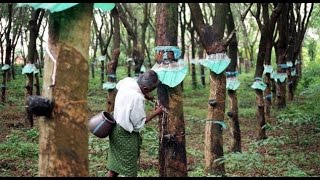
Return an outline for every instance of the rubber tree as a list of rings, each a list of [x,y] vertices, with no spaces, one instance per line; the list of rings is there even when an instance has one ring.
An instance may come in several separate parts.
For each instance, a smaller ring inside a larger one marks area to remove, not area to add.
[[[275,38],[274,36],[275,26],[283,5],[282,3],[279,3],[275,6],[271,8],[274,8],[270,16],[269,13],[269,6],[272,4],[267,3],[263,3],[262,6],[263,11],[262,9],[263,14],[262,16],[265,28],[265,33],[266,43],[264,47],[265,47],[265,56],[264,65],[269,66],[271,66],[271,57],[273,45],[273,42]],[[271,72],[266,72],[264,75],[265,82],[267,86],[264,92],[265,110],[265,121],[269,123],[270,123],[270,119],[272,100],[271,102],[272,94],[272,89],[273,79],[271,79]],[[266,124],[260,124],[261,128]],[[262,24],[261,22],[257,24]],[[256,20],[260,21],[259,19]]]
[[[289,3],[285,3],[278,19],[278,24],[277,29],[279,38],[276,42],[275,49],[276,58],[277,66],[277,75],[287,75],[287,70],[286,59],[288,47],[288,39],[289,41],[288,32],[288,26],[287,21],[288,23],[289,6],[288,8]],[[275,79],[276,87],[276,107],[279,109],[286,107],[286,87],[287,77],[286,77],[282,81],[279,77],[279,79]]]
[[[197,88],[196,71],[195,56],[196,58],[196,38],[195,27],[193,26],[191,17],[189,22],[187,22],[187,30],[188,30],[190,34],[191,50],[191,71],[192,85],[192,89],[196,89]]]
[[[301,78],[302,74],[301,71],[303,70],[301,69],[302,61],[301,56],[302,44],[308,25],[310,21],[310,18],[313,11],[314,3],[294,3],[293,9],[291,10],[291,17],[293,20],[293,14],[295,14],[295,20],[290,21],[293,38],[292,36],[293,42],[293,53],[292,62],[293,66],[290,70],[289,76],[290,80],[293,83],[288,84],[288,100],[293,100],[294,94],[294,92],[298,84],[298,80]],[[295,13],[293,12],[292,11],[295,11]],[[291,73],[294,72],[296,73]]]
[[[273,32],[274,26],[276,21],[279,16],[280,11],[281,13],[282,4],[280,3],[274,8],[271,17],[269,17],[269,13],[268,4],[264,3],[257,3],[257,10],[254,16],[256,20],[259,27],[261,36],[260,37],[259,47],[257,59],[256,68],[254,76],[254,81],[259,81],[263,82],[263,78],[264,64],[270,65]],[[256,96],[256,104],[257,110],[256,108],[257,132],[257,140],[267,139],[266,133],[266,129],[264,128],[266,124],[265,107],[265,102],[263,94],[266,88],[271,86],[270,80],[266,84],[265,89],[257,88],[254,89]],[[260,18],[261,11],[262,12],[263,24]],[[269,95],[269,88],[267,92]]]
[[[111,11],[111,15],[114,21],[113,29],[114,28],[113,33],[114,31],[113,38],[113,49],[111,61],[110,60],[107,64],[107,70],[108,75],[107,82],[110,83],[115,83],[117,82],[116,75],[116,70],[118,65],[118,61],[120,53],[120,28],[119,15],[116,7]],[[107,102],[106,111],[111,113],[114,109],[115,98],[117,91],[118,90],[114,87],[107,90]]]
[[[264,57],[264,68],[271,67],[271,54],[273,46],[273,42],[275,38],[275,26],[283,5],[282,3],[279,3],[275,6],[271,6],[273,10],[270,16],[269,13],[269,8],[271,4],[267,3],[262,3],[258,9],[262,11],[262,22],[259,16],[260,12],[256,13],[255,17],[260,30],[263,34],[261,38],[263,37],[263,41],[259,49],[259,54]],[[270,122],[270,116],[272,101],[273,94],[272,89],[274,82],[271,78],[271,72],[265,70],[264,77],[266,87],[264,91],[264,105],[265,103],[264,116],[266,118],[258,118],[263,115],[258,114],[259,110],[257,110],[258,130],[258,139],[262,139],[266,137],[264,127],[266,122]],[[261,97],[256,94],[258,98]],[[262,104],[257,103],[258,106]]]
[[[91,65],[91,78],[94,79],[95,77],[95,66],[98,61],[97,58],[97,54],[99,39],[96,34],[98,34],[97,29],[96,31],[97,25],[95,21],[96,20],[92,20],[92,24],[93,28],[91,28],[91,46],[93,53],[92,52],[90,67]],[[94,10],[94,14],[96,14],[95,12]]]
[[[208,105],[208,112],[207,119],[205,127],[205,169],[206,173],[225,175],[225,169],[224,164],[214,160],[216,160],[223,157],[223,151],[222,124],[224,120],[225,107],[226,89],[226,77],[224,73],[217,74],[210,70],[210,85],[209,102],[215,102]],[[198,3],[188,3],[189,7],[191,11],[192,20],[195,27],[197,33],[200,38],[201,43],[209,56],[218,53],[222,53],[226,52],[226,47],[222,40],[223,38],[228,10],[228,3],[215,3],[215,16],[212,22],[212,25],[206,24],[204,22],[204,18],[200,7]],[[216,123],[218,121],[221,123]]]
[[[11,63],[10,59],[11,61],[12,40],[10,37],[11,30],[12,24],[13,6],[12,2],[7,4],[8,12],[8,22],[5,33],[5,40],[6,44],[5,55],[5,64],[10,67]],[[10,69],[4,69],[3,72],[3,79],[1,87],[1,92],[2,90],[1,97],[1,102],[6,102],[6,93],[7,95],[6,88],[7,85]]]
[[[239,121],[238,114],[238,102],[236,89],[227,89],[227,91],[229,103],[228,102],[229,108],[229,112],[227,113],[231,121],[230,125],[231,123],[230,130],[232,137],[231,142],[232,140],[231,148],[230,148],[232,152],[241,152],[241,134]],[[228,72],[231,74],[226,76],[234,79],[237,75],[236,73],[237,63],[238,45],[237,36],[238,35],[234,34],[231,39],[230,43],[228,47],[228,55],[231,60],[231,61],[226,70]],[[231,10],[230,3],[228,7],[227,22],[227,28],[228,34],[231,34],[232,32],[235,28],[233,15]]]
[[[205,68],[201,63],[200,66],[200,71],[201,83],[202,87],[205,87]],[[204,51],[204,49],[202,45],[200,44],[199,43],[198,55],[199,59],[203,59]]]
[[[143,6],[143,22],[139,23],[137,18],[133,15],[130,9],[127,4],[128,3],[120,3],[122,4],[117,4],[117,7],[119,14],[121,20],[128,33],[131,37],[133,41],[132,50],[132,59],[135,65],[134,64],[134,69],[135,77],[139,76],[141,72],[141,66],[143,65],[144,61],[144,57],[146,46],[145,42],[146,30],[148,25],[147,21],[149,5],[146,2]],[[138,29],[138,22],[141,27],[141,29]]]
[[[223,145],[222,128],[225,127],[224,118],[226,91],[226,82],[225,69],[223,69],[219,72],[216,68],[210,68],[210,88],[207,119],[205,127],[205,172],[208,174],[213,174],[224,175],[225,173],[224,163],[219,160],[223,157]],[[200,38],[200,41],[202,45],[211,59],[221,60],[221,53],[223,59],[226,60],[225,54],[229,45],[232,41],[232,39],[236,32],[236,28],[231,28],[229,33],[226,39],[223,39],[229,8],[229,3],[215,3],[215,14],[211,21],[212,25],[209,24],[210,21],[204,22],[201,9],[198,3],[189,3],[189,7],[191,12],[191,16],[197,33]],[[242,18],[246,18],[245,17],[252,4],[244,11]]]
[[[112,38],[113,32],[112,24],[112,20],[110,16],[110,20],[107,20],[107,13],[98,10],[95,12],[99,12],[101,21],[101,25],[99,28],[96,21],[97,21],[95,17],[93,19],[93,24],[95,29],[96,35],[99,41],[99,45],[101,54],[101,56],[99,59],[101,64],[100,67],[101,71],[100,74],[101,82],[101,86],[104,82],[105,76],[105,69],[109,68],[105,65],[105,61],[108,59],[110,59],[110,57],[108,53],[108,48]],[[105,27],[105,32],[103,32],[103,27]],[[107,37],[105,39],[105,37],[107,33]],[[110,29],[110,30],[107,29],[111,28]]]
[[[24,17],[26,12],[23,12],[23,8],[19,8],[16,12],[14,18],[13,28],[12,35],[12,49],[11,53],[12,63],[14,65],[15,63],[16,46],[20,37],[22,33],[22,28],[24,24],[24,20],[23,15]],[[14,66],[13,66],[11,68],[11,73],[12,79],[15,79],[15,70]]]
[[[183,111],[183,100],[181,83],[174,87],[170,87],[167,85],[160,82],[157,88],[158,101],[167,111],[160,116],[159,121],[159,128],[160,126],[159,135],[159,177],[183,177],[187,176],[186,148],[185,135],[185,127]],[[177,46],[178,28],[178,3],[157,3],[156,8],[156,46]],[[156,61],[159,62],[163,59],[163,55],[160,51],[156,56]],[[174,57],[172,51],[168,56],[169,61],[178,61]]]
[[[89,176],[88,157],[88,130],[87,126],[88,114],[87,96],[89,76],[89,67],[88,62],[89,56],[90,32],[90,24],[93,17],[93,3],[79,3],[79,4],[66,10],[50,14],[48,33],[47,55],[45,58],[42,96],[54,102],[54,107],[51,116],[42,116],[39,119],[39,130],[40,134],[39,139],[39,176],[49,176],[53,177],[62,176]]]
[[[36,10],[32,10],[31,14],[31,18],[29,21],[29,39],[28,50],[27,61],[28,65],[34,66],[34,62],[35,63],[37,58],[38,58],[36,44],[39,32],[39,30],[45,11],[42,9],[38,9]],[[34,76],[37,74],[32,71],[27,73],[26,74],[26,84],[25,86],[26,90],[25,95],[25,99],[26,103],[29,96],[33,95],[34,78],[38,78],[36,80],[36,86],[38,94],[36,95],[40,95],[39,91],[40,87],[39,80],[39,76]],[[26,127],[33,127],[34,122],[33,121],[33,116],[31,112],[28,112],[27,108],[26,107],[25,119],[25,123]]]

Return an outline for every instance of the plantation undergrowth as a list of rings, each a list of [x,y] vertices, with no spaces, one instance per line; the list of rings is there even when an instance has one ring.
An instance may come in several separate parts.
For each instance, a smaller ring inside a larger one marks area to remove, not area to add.
[[[237,91],[239,111],[239,118],[242,142],[242,153],[230,153],[231,136],[228,124],[229,120],[226,115],[225,121],[228,129],[223,129],[224,157],[218,160],[225,165],[226,176],[267,177],[281,177],[286,176],[299,177],[320,176],[320,144],[318,140],[320,136],[320,77],[314,74],[320,74],[320,65],[314,64],[305,68],[293,101],[288,103],[286,108],[279,110],[273,107],[271,113],[272,117],[270,122],[265,126],[268,138],[262,141],[256,141],[255,98],[254,91],[250,88],[253,78],[253,71],[247,74],[241,73],[239,77],[241,84]],[[23,127],[24,121],[24,91],[25,77],[21,75],[21,67],[16,67],[16,79],[10,81],[7,87],[8,95],[7,103],[0,105],[0,176],[16,176],[33,177],[38,175],[38,139],[39,135],[37,121],[35,116],[35,127],[31,129]],[[211,174],[206,175],[204,171],[204,120],[206,119],[209,93],[209,78],[206,79],[206,87],[200,86],[200,76],[198,75],[196,90],[191,88],[191,73],[189,73],[183,83],[183,105],[186,135],[188,177],[216,176]],[[138,176],[143,177],[158,177],[157,162],[159,137],[157,123],[158,119],[153,119],[142,131],[143,139]],[[89,133],[89,168],[90,176],[97,177],[104,177],[107,171],[106,166],[107,153],[109,146],[108,139],[100,139]],[[103,90],[100,81],[100,72],[98,68],[94,79],[90,77],[88,97],[89,118],[105,109],[107,92]],[[126,67],[120,66],[117,71],[118,80],[126,76]],[[146,103],[147,112],[154,106],[150,103]],[[206,77],[210,73],[206,70]]]

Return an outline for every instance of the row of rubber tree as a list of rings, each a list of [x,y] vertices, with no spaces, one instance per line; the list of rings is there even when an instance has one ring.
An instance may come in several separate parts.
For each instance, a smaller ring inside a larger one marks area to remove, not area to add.
[[[43,116],[39,118],[39,176],[89,176],[88,160],[88,112],[87,96],[89,77],[89,49],[93,27],[99,45],[101,49],[101,55],[106,56],[112,38],[112,54],[106,65],[107,84],[106,111],[112,112],[116,93],[116,71],[120,54],[120,20],[124,26],[133,42],[132,48],[126,53],[130,55],[135,65],[135,75],[139,74],[144,60],[145,44],[138,44],[145,41],[144,36],[139,37],[132,25],[128,16],[126,3],[115,3],[115,7],[110,11],[112,27],[112,36],[104,37],[93,14],[94,3],[79,3],[71,8],[49,14],[48,27],[48,38],[43,70],[43,83],[41,95],[55,102],[52,116]],[[178,9],[190,8],[191,18],[189,27],[193,27],[207,56],[205,67],[210,69],[210,87],[207,120],[205,126],[205,173],[223,175],[225,174],[224,164],[216,160],[223,157],[223,144],[222,133],[226,111],[225,102],[228,94],[229,100],[229,110],[227,114],[230,119],[231,129],[233,140],[231,150],[235,152],[241,152],[241,134],[239,125],[237,96],[236,89],[226,88],[228,79],[236,76],[238,53],[237,29],[231,9],[230,3],[215,3],[212,21],[207,21],[199,3],[156,3],[155,28],[155,43],[157,47],[178,47],[178,23],[182,21]],[[252,86],[256,95],[256,102],[257,140],[267,138],[264,127],[270,116],[271,104],[281,108],[286,106],[286,90],[288,90],[288,99],[292,101],[297,82],[301,76],[301,47],[313,7],[313,3],[309,4],[303,3],[246,3],[240,18],[243,22],[248,12],[255,16],[260,32],[260,40],[254,77]],[[183,110],[182,82],[173,86],[167,84],[162,81],[157,89],[157,97],[160,104],[168,110],[159,118],[159,177],[187,177],[187,167],[185,129]],[[160,49],[155,56],[155,64],[172,63],[178,63],[178,57],[173,49]],[[33,9],[29,28],[36,28],[35,34],[30,33],[29,47],[36,47],[31,44],[31,36],[37,38],[39,30],[43,9]],[[146,34],[146,28],[149,21],[148,3],[143,3],[145,8],[141,34]],[[276,71],[270,71],[272,47],[275,51],[277,67]],[[33,88],[33,76],[37,73],[26,73],[28,80],[26,87]],[[217,70],[216,61],[229,60],[223,69]],[[34,53],[28,51],[28,63],[34,64]],[[181,54],[184,58],[185,44],[181,44]],[[33,120],[28,120],[29,124],[33,125]],[[105,64],[100,67],[103,73]],[[304,6],[303,12],[299,9]],[[7,69],[2,73],[7,74]],[[7,77],[4,74],[4,82]]]

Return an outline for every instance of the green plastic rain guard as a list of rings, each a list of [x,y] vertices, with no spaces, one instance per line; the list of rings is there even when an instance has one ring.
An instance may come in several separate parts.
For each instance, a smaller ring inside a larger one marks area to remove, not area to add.
[[[208,122],[218,124],[224,129],[228,128],[227,127],[227,126],[224,121],[208,120],[205,122],[210,123]]]
[[[163,63],[156,63],[151,69],[155,71],[156,72],[158,76],[160,81],[164,84],[168,85],[170,87],[174,87],[181,83],[185,77],[188,71],[188,67],[185,65],[184,60],[178,60],[178,62]]]
[[[159,51],[164,51],[165,53],[163,55],[163,60],[167,59],[167,52],[169,51],[173,51],[174,53],[174,57],[177,61],[181,55],[181,49],[180,51],[179,47],[175,46],[157,46],[156,45],[155,50],[158,54]]]
[[[272,65],[264,65],[264,69],[263,74],[270,73],[271,74],[273,70],[273,69]]]
[[[279,80],[282,84],[284,82],[287,77],[287,74],[285,73],[276,73],[274,76],[274,80],[276,81]]]
[[[80,3],[19,3],[18,2],[17,7],[21,7],[27,5],[28,5],[34,8],[35,9],[41,8],[44,9],[48,9],[51,13],[58,12],[65,10],[74,6]],[[94,8],[99,8],[103,10],[103,11],[107,11],[112,10],[115,6],[115,4],[113,3],[94,3]]]
[[[33,73],[35,74],[39,73],[39,69],[36,68]]]
[[[134,60],[130,57],[128,57],[126,61],[129,62],[133,61]]]
[[[22,74],[31,73],[32,73],[37,69],[34,64],[26,64],[22,70]]]
[[[287,66],[288,67],[292,67],[293,65],[294,64],[290,61],[288,61],[286,62]]]
[[[272,71],[271,75],[270,73],[270,78],[273,79],[274,79],[274,78],[276,75],[277,74],[276,71]]]
[[[102,61],[105,61],[106,57],[107,56],[101,56],[97,59],[101,62]]]
[[[115,6],[115,4],[113,3],[94,3],[94,8],[99,8],[104,11],[108,11],[113,9]]]
[[[3,71],[10,69],[10,66],[8,64],[4,64],[1,69]]]
[[[230,62],[230,58],[224,53],[218,53],[216,54],[212,54],[207,57],[207,59],[200,59],[199,62],[202,65],[208,68],[212,71],[216,73],[216,74],[220,74],[222,72],[226,69]]]
[[[258,89],[264,91],[266,89],[267,85],[263,82],[262,78],[258,77],[256,77],[255,80],[251,86],[251,88],[256,89]]]
[[[196,65],[200,63],[195,59],[191,59],[190,62],[191,64],[195,64]]]
[[[114,89],[116,87],[116,83],[112,82],[107,82],[103,83],[103,89],[107,90]]]
[[[145,72],[146,70],[146,68],[143,64],[140,69],[141,72]]]
[[[290,76],[296,76],[296,69],[294,68],[295,69],[291,70],[290,74],[292,75]]]
[[[229,77],[231,78],[227,78],[226,81],[226,88],[229,90],[235,90],[240,86],[240,82],[237,78],[233,77]]]

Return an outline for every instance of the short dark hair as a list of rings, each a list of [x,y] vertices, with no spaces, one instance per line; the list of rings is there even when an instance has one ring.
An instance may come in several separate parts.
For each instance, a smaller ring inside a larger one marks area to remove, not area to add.
[[[158,76],[156,72],[152,70],[149,70],[141,74],[140,75],[138,78],[137,82],[140,87],[144,86],[150,89],[156,88],[155,87],[157,84],[159,80],[158,81]]]

